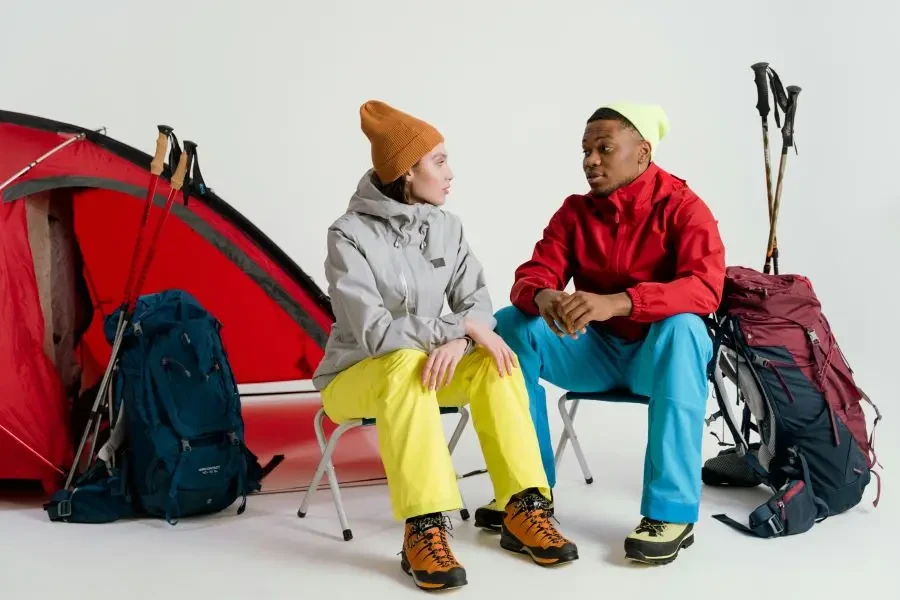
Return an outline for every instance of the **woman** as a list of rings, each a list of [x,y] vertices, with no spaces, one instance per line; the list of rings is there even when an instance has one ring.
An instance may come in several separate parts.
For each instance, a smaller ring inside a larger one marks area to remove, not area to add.
[[[505,508],[500,544],[504,549],[528,554],[541,566],[576,560],[577,548],[556,531],[548,516],[549,489],[529,411],[528,395],[514,354],[493,330],[495,320],[482,268],[466,242],[459,218],[442,210],[452,179],[442,135],[428,124],[378,101],[369,101],[360,108],[362,129],[370,141],[373,166],[361,179],[345,213],[328,230],[325,269],[335,319],[322,361],[313,377],[330,420],[340,423],[353,418],[375,417],[381,455],[387,477],[395,517],[406,522],[401,565],[419,587],[430,590],[464,586],[467,575],[449,549],[446,532],[449,520],[442,513],[463,507],[441,423],[438,406],[457,406],[470,402],[473,421],[499,505]],[[453,313],[441,316],[445,297]]]

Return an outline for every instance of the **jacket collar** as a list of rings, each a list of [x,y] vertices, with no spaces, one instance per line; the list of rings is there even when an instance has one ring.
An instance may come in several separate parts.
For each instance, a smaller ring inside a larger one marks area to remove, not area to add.
[[[420,227],[432,219],[440,212],[441,208],[432,205],[423,203],[411,204],[405,204],[392,199],[384,195],[374,184],[372,177],[375,169],[369,169],[360,180],[347,208],[347,212],[353,212],[371,215],[389,222],[392,227],[398,231]]]
[[[676,188],[681,180],[667,173],[652,162],[641,175],[628,184],[619,188],[606,197],[587,195],[588,200],[598,217],[605,221],[617,223],[621,220],[635,222],[646,216],[654,204],[670,195]]]

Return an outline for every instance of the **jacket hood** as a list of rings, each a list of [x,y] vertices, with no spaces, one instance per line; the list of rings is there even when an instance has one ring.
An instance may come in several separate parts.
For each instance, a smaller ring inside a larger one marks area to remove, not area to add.
[[[375,170],[370,169],[361,178],[355,192],[352,196],[348,205],[347,212],[361,213],[388,221],[394,226],[400,228],[416,222],[425,222],[438,212],[441,208],[428,204],[422,203],[410,205],[395,200],[384,195],[375,185],[372,179]]]

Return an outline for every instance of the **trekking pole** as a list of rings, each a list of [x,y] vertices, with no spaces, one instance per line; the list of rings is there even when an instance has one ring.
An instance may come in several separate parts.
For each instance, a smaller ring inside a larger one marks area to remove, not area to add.
[[[170,137],[173,132],[173,128],[163,125],[157,125],[159,133],[156,144],[156,152],[151,165],[151,180],[148,186],[144,209],[131,259],[128,276],[124,290],[123,303],[124,305],[130,297],[140,248],[142,244],[144,235],[151,210],[159,177],[162,173],[166,151]]]
[[[88,436],[93,429],[99,432],[99,424],[101,417],[99,409],[104,397],[114,365],[125,324],[124,311],[120,315],[117,325],[112,352],[93,403],[88,422],[85,427],[71,467],[67,476],[64,488],[69,489],[77,470]],[[163,170],[168,141],[173,129],[167,126],[159,125],[155,153],[150,165],[151,176],[148,185],[144,214],[133,254],[129,275],[129,283],[126,284],[125,298],[127,302],[130,282],[132,278],[141,238],[147,221],[159,178]],[[112,428],[113,421],[109,424]]]
[[[148,185],[144,208],[129,266],[128,276],[123,293],[122,307],[126,306],[131,294],[131,289],[134,283],[134,278],[137,268],[138,260],[160,175],[163,171],[166,151],[170,142],[174,136],[172,127],[165,125],[157,125],[158,135],[156,146],[156,151],[150,167],[151,179]],[[115,335],[118,337],[120,329],[124,329],[124,310],[119,316]],[[110,426],[115,422],[113,404],[109,403],[108,407]],[[99,422],[98,420],[95,431],[99,432]],[[93,455],[93,442],[91,455]]]
[[[801,90],[800,86],[787,86],[788,101],[785,113],[785,121],[782,131],[783,141],[771,221],[768,242],[766,260],[764,268],[765,275],[770,272],[773,258],[777,253],[777,248],[775,235],[785,169],[788,151],[791,147],[795,147],[794,138],[794,127],[798,96]],[[776,275],[778,273],[776,262]]]
[[[162,215],[157,223],[147,251],[147,255],[129,300],[128,309],[129,315],[135,308],[137,298],[149,272],[163,227],[174,203],[175,198],[182,187],[184,183],[185,176],[189,168],[189,163],[193,163],[197,145],[185,139],[184,144],[185,149],[179,158],[178,166],[171,180],[171,188]]]
[[[154,234],[151,239],[143,265],[139,272],[134,264],[132,271],[141,273],[135,281],[132,276],[130,283],[124,307],[120,314],[110,362],[108,366],[113,365],[112,371],[116,370],[114,363],[123,338],[125,329],[129,323],[135,309],[137,297],[144,282],[161,230],[175,198],[183,183],[187,167],[187,162],[190,155],[186,152],[182,152],[179,157],[177,166],[170,182],[170,191],[168,195],[163,214],[157,224]],[[111,385],[107,388],[106,401],[108,405],[110,427],[112,428],[116,422]],[[93,457],[100,423],[99,419],[95,425],[95,433],[92,443],[90,457]],[[109,463],[114,466],[114,454]],[[102,382],[98,394],[104,389]],[[143,227],[139,237],[143,237]]]
[[[773,198],[771,166],[768,129],[768,115],[770,110],[769,99],[768,77],[769,62],[759,62],[752,65],[758,97],[756,107],[760,116],[762,129],[766,187],[769,222],[771,227],[773,208]]]

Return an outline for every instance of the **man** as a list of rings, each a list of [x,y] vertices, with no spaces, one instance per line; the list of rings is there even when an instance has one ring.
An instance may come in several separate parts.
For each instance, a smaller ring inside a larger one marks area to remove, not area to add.
[[[674,561],[680,549],[693,543],[694,525],[698,518],[702,460],[701,447],[707,394],[707,366],[712,357],[712,345],[701,317],[715,311],[721,299],[725,273],[724,248],[712,212],[684,181],[664,171],[652,161],[658,144],[669,128],[666,116],[660,107],[624,104],[599,108],[588,121],[583,136],[583,167],[591,192],[569,196],[549,222],[530,259],[517,269],[511,293],[512,306],[497,312],[497,331],[518,355],[529,393],[531,412],[540,443],[543,464],[552,488],[556,481],[544,388],[538,383],[541,378],[567,391],[588,392],[624,388],[647,398],[649,421],[640,524],[625,540],[626,557],[655,565]],[[478,509],[475,523],[490,527],[503,515],[492,504]],[[571,294],[563,292],[571,278],[577,291]]]

